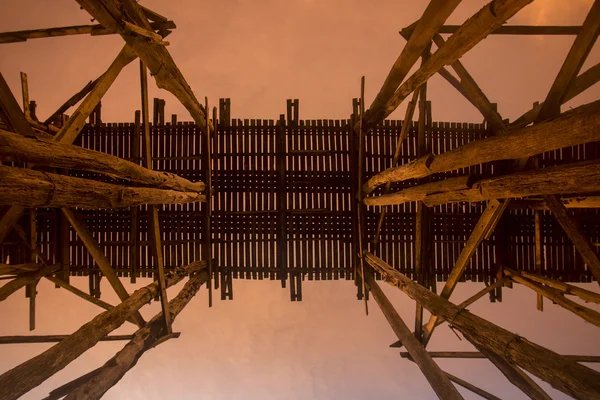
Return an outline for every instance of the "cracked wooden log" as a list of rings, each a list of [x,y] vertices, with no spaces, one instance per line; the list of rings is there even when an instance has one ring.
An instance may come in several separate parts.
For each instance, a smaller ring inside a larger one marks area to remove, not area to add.
[[[53,272],[59,268],[59,264],[55,265],[51,265],[41,268],[36,271],[30,272],[22,275],[8,282],[0,288],[0,301],[3,301],[19,289],[37,281],[41,278]]]
[[[469,202],[476,202],[493,199],[516,198],[530,196],[561,194],[573,194],[600,191],[600,159],[522,172],[478,181],[469,189],[434,194],[426,197],[423,201],[429,207],[441,204],[464,201]]]
[[[137,290],[125,301],[108,311],[103,312],[77,330],[73,334],[39,355],[0,375],[0,398],[4,400],[16,399],[34,388],[59,371],[86,351],[95,345],[98,341],[123,324],[127,318],[131,316],[158,294],[158,281]],[[166,283],[168,287],[176,284],[189,274],[198,272],[206,267],[206,262],[200,261],[186,266],[177,268],[166,276]]]
[[[495,0],[485,6],[478,12],[466,21],[456,33],[449,37],[445,44],[434,53],[429,60],[399,87],[386,105],[383,113],[378,114],[376,118],[370,117],[367,121],[368,125],[376,123],[393,112],[403,100],[443,67],[457,60],[494,30],[499,27],[507,20],[534,0]]]
[[[371,177],[363,186],[363,193],[369,193],[378,186],[390,182],[397,182],[409,179],[425,177],[432,174],[450,171],[492,161],[516,159],[528,157],[548,151],[591,142],[598,141],[598,129],[600,125],[600,100],[573,109],[551,120],[505,134],[471,142],[465,145],[438,155],[429,155],[427,159],[418,159],[398,167],[390,168]]]
[[[461,0],[453,0],[449,1],[439,0],[431,0],[428,5],[419,21],[415,25],[414,30],[415,34],[407,38],[407,42],[394,64],[379,92],[368,110],[366,111],[364,119],[376,121],[383,119],[383,115],[385,106],[404,79],[414,64],[431,43],[433,37],[458,5],[460,4]]]
[[[449,321],[452,326],[463,334],[470,342],[495,354],[506,358],[509,362],[522,368],[550,384],[557,389],[575,398],[586,399],[597,399],[600,395],[600,373],[512,333],[486,320],[460,308],[416,283],[391,267],[382,260],[370,253],[364,252],[365,261],[381,274],[387,282],[397,287],[432,313]]]
[[[128,207],[146,204],[180,204],[206,201],[206,196],[196,192],[184,192],[151,188],[129,187],[112,184],[20,168],[0,166],[0,189],[5,193],[0,198],[0,205],[15,205],[23,207],[77,207],[85,209],[94,209]]]
[[[205,186],[203,182],[192,182],[172,173],[152,170],[141,166],[112,155],[67,144],[30,138],[0,129],[0,161],[14,161],[31,163],[59,168],[91,171],[106,174],[114,178],[119,178],[154,187],[184,191],[204,192]]]
[[[363,199],[364,204],[371,206],[381,206],[397,204],[412,201],[422,201],[429,195],[471,188],[473,177],[469,175],[467,176],[456,177],[424,184],[408,188],[397,192],[374,197],[367,197]]]
[[[134,367],[141,356],[148,350],[157,345],[157,341],[166,334],[163,314],[159,313],[149,321],[147,325],[135,332],[130,342],[112,358],[89,380],[69,393],[65,399],[71,400],[80,399],[99,399],[125,375],[130,369]],[[190,278],[178,295],[169,302],[168,310],[173,321],[196,294],[202,285],[207,282],[209,276],[206,270],[204,270]]]

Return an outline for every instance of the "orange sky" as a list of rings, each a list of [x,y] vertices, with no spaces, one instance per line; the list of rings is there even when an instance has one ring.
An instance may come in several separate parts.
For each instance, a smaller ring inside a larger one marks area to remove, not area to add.
[[[234,301],[218,302],[209,310],[204,289],[174,324],[183,335],[149,352],[105,398],[112,399],[233,399],[436,398],[418,368],[386,346],[396,339],[373,301],[367,318],[350,282],[303,282],[303,302],[290,304],[288,291],[280,288],[278,282],[234,281]],[[300,98],[300,118],[344,118],[351,113],[351,98],[358,96],[360,76],[365,75],[367,104],[372,100],[405,42],[396,32],[419,17],[427,3],[423,1],[294,0],[278,1],[227,0],[208,2],[181,0],[166,2],[142,0],[143,4],[175,20],[179,28],[169,37],[171,53],[199,99],[207,95],[214,106],[220,97],[232,97],[232,116],[239,118],[275,118],[285,110],[285,98]],[[0,71],[20,100],[19,71],[28,72],[31,98],[37,101],[39,118],[45,118],[61,103],[105,70],[124,43],[120,36],[40,39],[0,46]],[[461,59],[502,115],[514,119],[544,97],[574,38],[570,37],[490,37]],[[522,287],[505,291],[504,302],[491,305],[484,299],[470,310],[538,343],[563,353],[600,354],[596,328],[547,302],[545,313],[535,311],[535,295]],[[0,23],[3,31],[90,23],[89,16],[72,1],[4,0]],[[97,308],[44,281],[39,285],[37,334],[59,334],[72,332],[99,312]],[[592,1],[537,0],[509,22],[513,24],[581,24]],[[139,83],[137,63],[133,63],[120,76],[103,101],[104,121],[130,121],[139,105]],[[526,398],[486,361],[441,362],[443,368],[504,398]],[[435,121],[482,121],[478,112],[436,75],[428,87]],[[52,389],[102,364],[123,345],[114,343],[102,343],[23,398],[40,399]],[[0,304],[0,335],[27,334],[27,301],[21,291]],[[0,373],[44,350],[46,345],[14,345],[1,347]],[[436,332],[429,348],[435,350],[473,350],[445,327]],[[409,325],[413,324],[414,304],[404,294],[386,286],[385,290]],[[448,23],[461,23],[487,2],[464,0]],[[166,113],[177,113],[180,120],[188,119],[186,111],[168,94],[153,87],[149,95],[167,99]],[[460,284],[453,298],[458,303],[482,287],[475,284]],[[566,107],[599,99],[598,84]],[[600,50],[597,44],[583,69],[600,62]],[[103,280],[103,299],[116,304],[117,300]],[[157,303],[141,310],[146,319],[160,310]],[[87,291],[87,280],[78,278],[72,282]],[[548,389],[553,398],[565,397]],[[131,332],[133,327],[123,326],[120,331]],[[173,297],[178,289],[168,291]]]

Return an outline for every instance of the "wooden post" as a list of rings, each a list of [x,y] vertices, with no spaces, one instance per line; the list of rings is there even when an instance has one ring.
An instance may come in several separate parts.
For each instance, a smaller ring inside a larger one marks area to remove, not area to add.
[[[109,261],[100,247],[98,243],[87,228],[83,219],[72,210],[67,208],[63,208],[62,211],[72,226],[102,272],[109,282],[121,300],[124,301],[128,299],[129,295],[121,282],[117,276]],[[137,325],[141,327],[146,323],[138,312],[133,315]]]
[[[157,206],[152,205],[148,207],[148,215],[152,251],[154,256],[155,268],[155,278],[159,283],[159,290],[162,309],[167,332],[172,333],[171,319],[168,307],[169,307],[165,283],[164,260],[162,250],[160,223]],[[148,100],[147,70],[142,60],[140,60],[141,97],[142,107],[142,114],[144,129],[146,167],[152,170],[152,158],[149,125]]]
[[[208,283],[207,283],[209,299],[209,307],[212,307],[212,283],[213,279],[212,260],[211,220],[212,216],[212,197],[211,193],[212,187],[212,134],[217,131],[212,132],[208,128],[205,133],[203,142],[204,146],[203,150],[204,156],[204,171],[207,191],[206,192],[207,200],[205,205],[204,228],[203,237],[204,235],[204,258],[208,264]],[[213,114],[213,127],[217,127],[217,121]],[[205,96],[205,109],[208,110],[208,100]]]
[[[278,229],[277,234],[277,258],[279,274],[282,288],[285,288],[287,279],[287,234],[286,207],[286,135],[287,129],[285,115],[282,114],[276,127],[276,162],[277,184],[277,210],[278,214],[277,225]]]
[[[357,179],[357,198],[352,200],[357,202],[358,236],[358,252],[360,272],[359,273],[361,280],[361,287],[364,291],[364,298],[365,314],[368,315],[368,299],[364,276],[365,276],[364,269],[363,250],[364,252],[363,244],[366,238],[366,219],[364,214],[367,210],[362,202],[362,195],[360,189],[362,187],[363,175],[365,171],[364,161],[365,157],[365,133],[363,122],[365,112],[364,101],[365,79],[364,75],[361,79],[361,89],[359,123],[358,146]]]
[[[419,367],[440,399],[462,399],[462,397],[444,373],[428,354],[424,347],[415,337],[396,311],[379,286],[368,271],[365,271],[365,282],[394,332],[398,338],[405,346],[413,359]],[[359,274],[362,271],[358,270]]]
[[[39,355],[0,375],[0,399],[13,400],[18,398],[40,384],[59,371],[94,345],[101,339],[124,323],[127,318],[134,315],[140,308],[151,300],[159,291],[158,283],[155,282],[136,291],[126,300],[114,308],[99,315],[84,325],[71,335]],[[182,268],[178,268],[166,276],[166,284],[171,287],[182,280],[186,275],[200,271],[206,266],[205,262],[196,262]]]
[[[30,261],[33,263],[37,263],[37,258],[35,249],[37,249],[37,217],[35,209],[29,209],[29,241],[31,252]],[[29,295],[29,330],[31,331],[35,330],[35,322],[36,300],[38,279],[27,286],[26,290]]]
[[[584,399],[594,399],[600,397],[600,373],[563,357],[558,354],[499,327],[482,318],[475,315],[466,310],[462,310],[448,301],[417,284],[399,272],[393,269],[382,260],[367,252],[365,256],[366,262],[383,275],[386,281],[402,290],[410,297],[419,302],[433,314],[445,318],[472,343],[480,348],[484,347],[498,356],[507,358],[510,362],[524,369],[572,397]]]

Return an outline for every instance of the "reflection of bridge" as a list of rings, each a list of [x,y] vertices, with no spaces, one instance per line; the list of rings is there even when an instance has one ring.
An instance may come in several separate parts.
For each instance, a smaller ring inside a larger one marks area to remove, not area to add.
[[[431,0],[421,19],[400,32],[408,42],[369,109],[365,107],[363,77],[360,100],[355,98],[351,121],[300,121],[297,101],[288,101],[287,113],[277,121],[231,121],[229,101],[220,101],[220,113],[200,104],[169,53],[164,40],[175,24],[132,0],[76,1],[102,25],[70,27],[0,34],[0,42],[12,42],[43,37],[86,33],[119,34],[127,43],[106,72],[66,102],[44,122],[38,120],[28,97],[27,76],[22,74],[23,112],[0,74],[0,156],[11,165],[0,165],[0,205],[0,255],[11,263],[0,265],[0,272],[12,279],[0,288],[0,302],[25,285],[30,302],[30,330],[35,328],[36,283],[43,277],[107,310],[67,337],[3,338],[3,342],[61,341],[42,354],[0,375],[0,399],[16,399],[39,385],[128,320],[140,328],[130,338],[125,348],[101,367],[53,391],[50,398],[100,398],[148,350],[178,334],[172,331],[172,321],[207,281],[211,305],[213,287],[220,284],[222,298],[232,298],[233,278],[290,280],[291,300],[302,300],[302,279],[354,279],[367,311],[370,292],[398,338],[441,399],[462,399],[453,382],[491,400],[497,397],[440,369],[426,348],[436,326],[446,321],[477,349],[476,357],[486,357],[519,389],[535,400],[551,398],[523,369],[574,398],[600,398],[600,374],[577,361],[598,359],[561,356],[471,313],[466,307],[489,293],[492,300],[501,300],[501,288],[516,282],[535,290],[540,311],[544,297],[588,322],[600,327],[600,313],[576,301],[600,303],[600,294],[564,282],[600,280],[600,262],[596,247],[600,239],[600,162],[599,151],[600,101],[561,114],[561,106],[600,80],[600,65],[579,73],[600,31],[600,0],[596,0],[581,27],[500,27],[531,0],[493,0],[458,27],[441,27],[461,1]],[[511,123],[503,119],[459,60],[462,56],[489,34],[578,34],[545,100]],[[134,124],[102,124],[98,104],[121,70],[139,56],[142,108]],[[483,114],[486,125],[433,123],[427,95],[427,80],[437,72]],[[164,101],[156,99],[153,125],[149,121],[147,70],[160,87],[172,93],[187,109],[196,125],[164,122]],[[381,277],[416,301],[414,332],[407,326],[372,276]],[[448,301],[461,278],[485,282],[485,287],[458,306]],[[418,104],[418,126],[384,120],[412,94],[404,120],[411,121]],[[152,276],[157,281],[129,294],[119,276]],[[122,302],[114,307],[98,299],[101,276],[106,278]],[[153,298],[161,300],[161,312],[147,323],[138,311]],[[67,283],[72,274],[89,275],[91,296]],[[165,289],[190,276],[176,298],[169,300]],[[420,57],[423,62],[416,72],[408,74]],[[465,357],[457,352],[443,352],[446,356]],[[446,282],[439,292],[435,285],[440,279]],[[79,102],[69,118],[64,113]],[[438,33],[453,32],[447,41]],[[424,308],[432,314],[424,324]]]
[[[214,198],[212,218],[212,242],[217,277],[226,283],[222,288],[224,297],[231,289],[229,277],[245,279],[264,279],[291,280],[292,300],[302,299],[299,280],[353,279],[353,234],[357,221],[352,218],[356,148],[350,139],[349,120],[296,120],[291,116],[277,120],[218,120],[212,145]],[[99,242],[119,276],[153,276],[153,265],[147,232],[147,210],[143,205],[138,213],[133,208],[83,211],[87,226]],[[534,213],[529,204],[521,202],[521,209],[513,209],[491,236],[482,243],[465,272],[466,280],[493,282],[496,276],[495,260],[528,271],[536,271],[535,256]],[[196,125],[185,122],[165,122],[159,106],[151,131],[154,169],[168,171],[193,181],[206,181],[202,150],[204,137]],[[457,203],[432,207],[431,270],[438,281],[445,280],[482,212],[482,203]],[[181,205],[166,205],[159,211],[165,266],[170,268],[199,259],[203,241],[204,202]],[[414,277],[415,253],[414,249],[415,203],[390,206],[377,245],[372,244],[380,207],[371,207],[366,217],[366,227],[370,241],[369,248],[410,277]],[[546,212],[541,218],[542,245],[545,256],[542,269],[546,275],[570,281],[589,281],[591,277],[582,260],[556,221]],[[140,163],[139,149],[143,147],[139,124],[109,124],[87,125],[76,144]],[[489,135],[485,125],[461,123],[427,123],[426,145],[438,154]],[[390,167],[395,138],[400,134],[402,121],[388,121],[367,134],[365,161],[367,176]],[[38,241],[54,263],[61,261],[56,250],[61,248],[56,213],[49,209],[38,213]],[[97,275],[101,273],[83,244],[71,230],[69,272],[73,275]],[[599,157],[600,141],[561,150],[562,158],[555,152],[544,153],[540,165],[547,166]],[[600,217],[597,209],[578,209],[577,214],[593,242],[600,242]],[[463,175],[493,176],[501,164],[493,162],[436,175],[436,180]],[[3,257],[9,254],[14,262],[27,262],[28,251],[17,237],[2,246]],[[404,164],[415,159],[416,123],[403,145],[401,159]],[[112,181],[103,175],[90,172],[71,171],[71,176]],[[414,186],[414,180],[392,186],[395,190]],[[137,237],[132,236],[132,225],[140,226]]]

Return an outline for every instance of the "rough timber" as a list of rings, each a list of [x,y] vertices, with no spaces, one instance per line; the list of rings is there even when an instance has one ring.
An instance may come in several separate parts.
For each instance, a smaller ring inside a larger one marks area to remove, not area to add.
[[[30,330],[35,329],[35,284],[43,277],[106,310],[70,336],[1,337],[0,343],[58,342],[55,346],[0,376],[0,399],[14,399],[31,390],[101,340],[129,340],[125,348],[103,366],[54,390],[49,398],[99,398],[125,374],[148,349],[177,336],[170,324],[206,281],[210,289],[220,289],[220,299],[233,299],[233,279],[273,279],[289,287],[291,301],[302,300],[302,280],[354,280],[360,300],[373,296],[406,351],[401,355],[417,363],[439,398],[461,398],[453,382],[491,400],[498,397],[438,368],[435,357],[488,358],[508,379],[532,399],[550,398],[524,371],[528,371],[575,398],[600,398],[600,374],[578,363],[598,358],[561,356],[468,312],[465,308],[488,294],[492,301],[502,301],[502,287],[516,282],[537,292],[539,309],[543,310],[543,297],[600,327],[600,313],[571,299],[600,303],[600,294],[569,283],[598,281],[600,274],[600,174],[599,101],[562,114],[559,107],[600,80],[599,65],[580,71],[600,31],[600,0],[595,0],[582,26],[548,27],[502,25],[533,0],[494,0],[461,26],[443,25],[461,1],[430,1],[421,19],[400,31],[407,42],[371,107],[365,107],[363,78],[360,98],[355,99],[349,120],[300,120],[299,100],[288,100],[286,112],[277,119],[232,119],[230,99],[221,99],[211,115],[207,100],[201,104],[170,56],[164,40],[176,24],[133,0],[77,1],[100,24],[4,33],[0,35],[0,43],[74,34],[120,34],[126,43],[108,71],[72,97],[42,123],[28,94],[27,74],[22,73],[22,109],[0,74],[0,165],[0,186],[7,194],[0,199],[0,274],[10,280],[0,288],[0,302],[24,286],[30,301]],[[489,34],[577,36],[547,96],[511,124],[503,119],[459,59]],[[141,110],[131,114],[135,123],[103,123],[100,100],[124,66],[140,57]],[[434,122],[425,82],[437,72],[482,113],[484,124]],[[425,349],[436,326],[447,321],[475,346],[476,353],[429,352]],[[165,121],[165,101],[155,98],[150,123],[147,68],[159,87],[171,91],[188,110],[194,122]],[[377,280],[387,281],[416,301],[415,332],[411,332],[379,287]],[[484,282],[486,287],[458,306],[449,301],[458,281]],[[100,277],[106,277],[122,302],[113,306],[100,300]],[[129,295],[120,278],[154,277],[156,282]],[[162,312],[146,323],[137,311],[153,297],[162,303]],[[405,122],[381,119],[412,95]],[[109,336],[110,332],[127,320],[140,326],[134,336]],[[168,302],[165,289],[192,274],[179,296]],[[89,276],[89,295],[69,285],[69,276]],[[429,310],[433,316],[423,324],[423,309]],[[70,118],[64,113],[83,99]],[[421,57],[422,63],[413,75],[408,74]],[[437,295],[437,282],[446,282]],[[412,122],[416,108],[420,116]]]

